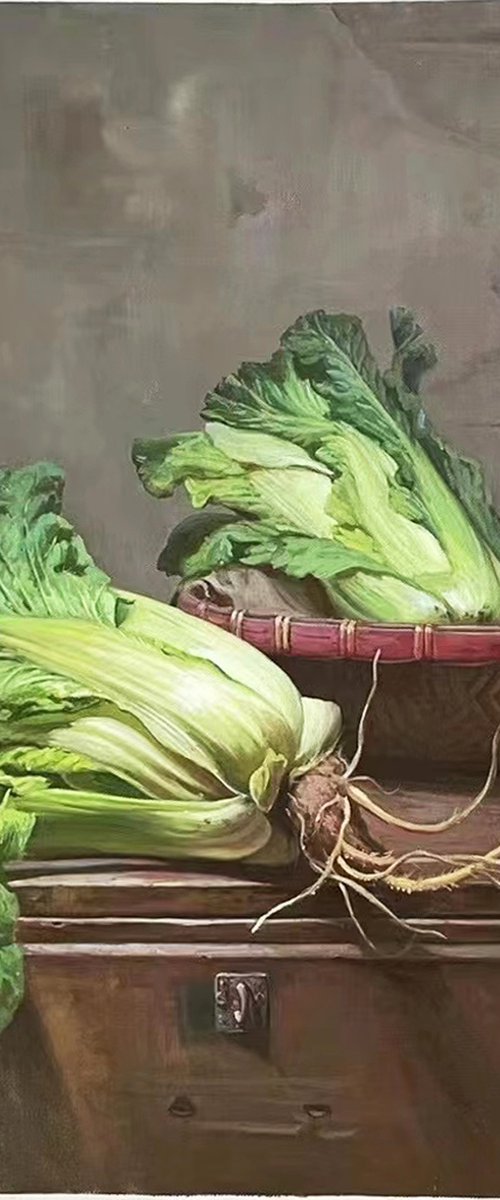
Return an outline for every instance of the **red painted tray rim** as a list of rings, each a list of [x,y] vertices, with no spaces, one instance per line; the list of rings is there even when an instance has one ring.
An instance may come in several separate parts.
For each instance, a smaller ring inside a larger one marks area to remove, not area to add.
[[[176,605],[184,611],[230,632],[271,656],[315,659],[371,661],[378,649],[383,662],[420,662],[477,667],[500,662],[500,625],[393,625],[367,624],[350,620],[291,616],[283,614],[259,615],[247,610],[211,603],[209,598],[196,596],[193,591],[181,590],[176,599]]]

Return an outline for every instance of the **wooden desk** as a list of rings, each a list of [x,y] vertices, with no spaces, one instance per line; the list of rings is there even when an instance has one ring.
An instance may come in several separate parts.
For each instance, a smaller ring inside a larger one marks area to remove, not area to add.
[[[362,918],[378,946],[374,954],[361,944],[336,892],[325,888],[314,900],[251,933],[252,920],[298,886],[299,880],[271,880],[229,872],[167,869],[154,864],[26,864],[11,872],[23,913],[18,934],[26,948],[28,987],[24,1007],[0,1041],[2,1100],[0,1115],[0,1188],[5,1191],[347,1193],[500,1195],[500,890],[481,886],[398,903],[397,911],[446,933],[446,942],[428,938],[398,943],[393,927],[365,912]],[[266,974],[270,1001],[268,1027],[255,1033],[221,1034],[214,1025],[214,978],[220,971]],[[433,792],[414,786],[405,809],[427,821],[465,802],[465,788],[458,785]],[[490,800],[467,825],[467,849],[489,849],[500,837],[500,800]],[[449,834],[447,847],[464,850],[465,826]]]

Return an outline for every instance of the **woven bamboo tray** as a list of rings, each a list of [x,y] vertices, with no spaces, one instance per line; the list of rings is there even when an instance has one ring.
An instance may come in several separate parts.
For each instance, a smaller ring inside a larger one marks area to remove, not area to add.
[[[371,661],[380,649],[379,685],[367,724],[365,763],[368,769],[380,771],[410,770],[415,778],[425,777],[437,770],[475,772],[488,769],[492,736],[500,720],[500,626],[395,626],[367,625],[345,620],[307,618],[284,615],[261,615],[211,601],[203,583],[182,588],[175,601],[183,610],[227,630],[275,658],[304,694],[337,700],[344,712],[347,743],[352,742],[371,679]]]

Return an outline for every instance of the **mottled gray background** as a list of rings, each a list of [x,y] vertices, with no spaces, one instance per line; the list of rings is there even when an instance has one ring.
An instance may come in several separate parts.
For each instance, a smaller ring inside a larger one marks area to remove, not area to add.
[[[381,354],[388,353],[387,310],[393,302],[415,306],[442,348],[428,407],[446,434],[484,461],[491,479],[500,482],[498,372],[500,364],[500,3],[454,3],[278,6],[208,5],[5,4],[0,7],[0,389],[3,462],[53,457],[67,469],[67,507],[99,559],[123,585],[165,593],[154,565],[166,528],[188,509],[182,501],[160,504],[142,494],[129,461],[130,439],[194,426],[205,390],[245,358],[267,356],[283,328],[301,312],[315,305],[358,312]]]

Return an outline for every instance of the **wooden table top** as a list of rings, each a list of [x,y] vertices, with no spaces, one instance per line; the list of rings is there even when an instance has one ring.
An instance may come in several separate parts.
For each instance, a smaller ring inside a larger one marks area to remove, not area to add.
[[[288,870],[260,871],[239,864],[221,865],[166,863],[152,860],[104,858],[12,864],[8,871],[10,882],[18,896],[23,917],[118,918],[255,919],[268,909],[298,891],[313,878],[303,867]],[[441,835],[411,834],[383,825],[383,843],[396,853],[419,846],[445,853],[482,853],[500,843],[500,785],[470,818]],[[395,795],[381,798],[381,802],[413,821],[436,822],[465,807],[483,781],[458,779],[452,782],[406,782]],[[500,890],[493,885],[476,884],[413,898],[388,893],[392,909],[403,915],[421,916],[446,915],[460,916],[487,915],[500,919]],[[295,918],[299,916],[334,917],[345,915],[345,908],[336,888],[324,886],[319,893],[283,915]],[[380,822],[370,820],[370,830],[380,837]]]

